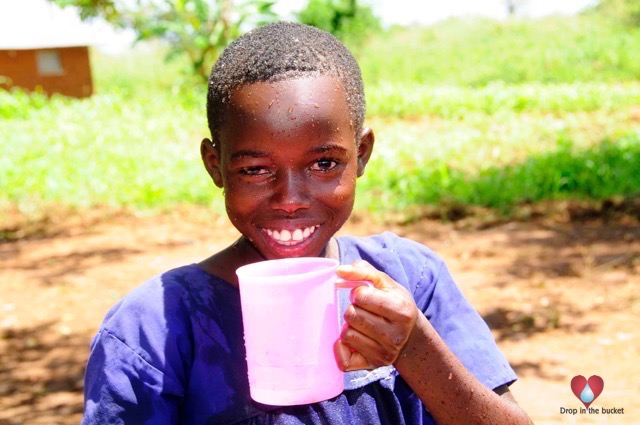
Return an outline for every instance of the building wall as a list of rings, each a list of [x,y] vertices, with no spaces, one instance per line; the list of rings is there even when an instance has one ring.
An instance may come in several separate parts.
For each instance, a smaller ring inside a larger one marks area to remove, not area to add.
[[[40,86],[47,94],[60,93],[67,96],[78,97],[88,97],[93,93],[93,89],[88,47],[82,46],[80,47],[68,47],[41,49],[9,50],[0,50],[0,86],[7,88],[16,86],[29,90],[33,90]]]

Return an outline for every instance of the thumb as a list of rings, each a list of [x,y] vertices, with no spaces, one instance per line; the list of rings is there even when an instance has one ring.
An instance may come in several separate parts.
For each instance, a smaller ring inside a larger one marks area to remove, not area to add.
[[[359,260],[349,265],[341,265],[337,268],[336,273],[342,279],[350,281],[361,280],[371,282],[376,289],[384,289],[390,287],[389,280],[390,280],[386,274],[378,270],[364,260]]]

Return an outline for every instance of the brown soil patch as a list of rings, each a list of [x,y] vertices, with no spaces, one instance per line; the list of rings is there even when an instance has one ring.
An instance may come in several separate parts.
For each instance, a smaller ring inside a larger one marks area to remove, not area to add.
[[[530,221],[483,224],[481,219],[444,223],[419,216],[401,225],[378,222],[358,215],[344,228],[345,233],[363,235],[389,229],[432,247],[445,258],[463,291],[491,326],[497,340],[521,378],[511,390],[536,423],[638,423],[640,419],[640,365],[640,331],[637,325],[640,309],[640,227],[636,218],[604,218],[588,214],[579,221],[534,216]],[[229,244],[237,235],[228,222],[195,207],[155,216],[137,216],[117,211],[83,211],[82,216],[66,212],[44,222],[26,223],[11,215],[7,217],[19,224],[3,223],[4,241],[0,247],[0,424],[78,424],[82,410],[82,379],[90,341],[108,308],[126,293],[152,275],[182,264],[197,261]],[[624,408],[625,415],[561,415],[560,408],[580,408],[568,385],[573,375],[600,375],[605,381],[604,391],[591,407]]]

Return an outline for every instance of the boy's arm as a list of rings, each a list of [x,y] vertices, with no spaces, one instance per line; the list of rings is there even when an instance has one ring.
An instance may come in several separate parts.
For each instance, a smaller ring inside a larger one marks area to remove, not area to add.
[[[408,291],[385,274],[364,262],[359,262],[352,266],[340,266],[338,276],[348,280],[367,280],[372,282],[375,288],[359,287],[352,291],[352,305],[345,313],[345,320],[347,324],[336,346],[336,357],[341,368],[346,371],[371,368],[392,364],[417,395],[438,423],[454,424],[485,423],[531,424],[529,417],[517,404],[508,390],[501,396],[485,386],[474,377],[450,350],[425,316],[417,307]]]
[[[421,399],[438,423],[462,424],[475,423],[518,424],[531,424],[530,420],[524,411],[518,406],[510,393],[502,397],[479,382],[450,351],[426,318],[420,314],[415,327],[402,352],[393,365]]]

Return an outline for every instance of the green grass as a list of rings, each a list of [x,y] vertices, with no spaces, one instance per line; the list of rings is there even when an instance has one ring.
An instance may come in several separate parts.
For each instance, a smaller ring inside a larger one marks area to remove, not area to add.
[[[640,104],[639,60],[640,42],[636,29],[625,30],[584,18],[505,23],[452,21],[429,29],[397,29],[369,41],[366,49],[360,52],[368,101],[368,124],[376,131],[377,139],[373,157],[359,185],[358,208],[373,211],[400,209],[413,205],[453,202],[495,208],[505,212],[518,203],[555,199],[602,199],[612,196],[632,196],[640,192],[640,128],[637,109]],[[140,210],[165,208],[184,203],[207,205],[222,213],[222,197],[205,172],[199,158],[199,141],[208,135],[205,114],[205,88],[181,74],[182,62],[164,63],[162,51],[142,51],[120,58],[93,55],[96,95],[82,100],[0,91],[0,205],[11,205],[25,211],[42,210],[53,204],[83,208],[99,205],[124,206]]]
[[[473,112],[480,112],[486,114],[494,114],[502,112],[528,112],[561,114],[614,109],[640,104],[640,82],[613,83],[589,82],[554,84],[528,83],[513,85],[495,83],[479,88],[455,86],[430,86],[413,83],[383,83],[367,89],[370,115],[403,118],[417,117],[427,115],[456,119]]]
[[[604,139],[600,144],[577,150],[569,140],[559,140],[556,148],[527,156],[525,161],[500,166],[492,165],[471,173],[463,164],[456,166],[444,160],[417,161],[406,155],[401,167],[390,167],[374,166],[373,177],[371,169],[364,188],[365,198],[360,205],[376,210],[384,210],[388,202],[400,208],[415,205],[446,203],[494,208],[508,214],[513,207],[525,203],[533,203],[546,200],[579,199],[601,200],[616,196],[640,195],[640,132],[634,132],[615,140]]]
[[[370,85],[392,82],[479,87],[499,81],[509,84],[517,84],[533,82],[548,83],[604,82],[609,83],[638,80],[640,76],[640,56],[635,54],[640,44],[640,28],[622,26],[595,16],[569,18],[552,17],[539,20],[520,20],[501,22],[486,20],[453,19],[429,28],[393,29],[379,37],[372,38],[366,47],[358,52],[365,79]]]
[[[9,120],[3,123],[0,137],[11,142],[2,144],[0,160],[1,200],[7,202],[55,202],[80,206],[88,206],[100,204],[152,207],[174,202],[206,202],[210,194],[206,174],[199,163],[198,150],[200,140],[207,134],[202,112],[173,105],[172,96],[153,96],[141,102],[128,101],[125,97],[105,94],[82,100],[52,99],[48,107],[30,111],[28,117]]]

